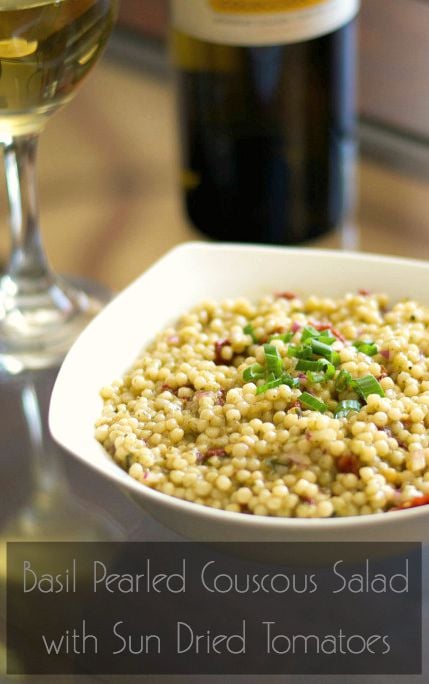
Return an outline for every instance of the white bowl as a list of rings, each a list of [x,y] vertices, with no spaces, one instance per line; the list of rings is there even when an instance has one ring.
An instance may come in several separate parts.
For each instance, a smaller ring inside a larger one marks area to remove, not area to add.
[[[326,519],[295,519],[267,517],[221,511],[168,496],[146,487],[133,479],[113,462],[94,437],[94,424],[102,409],[99,389],[123,374],[132,363],[141,349],[160,329],[202,298],[209,297],[220,298],[242,296],[253,298],[279,290],[292,290],[299,293],[337,296],[361,288],[388,293],[394,300],[407,296],[429,304],[429,265],[423,262],[371,255],[304,249],[197,243],[187,243],[171,251],[124,291],[102,311],[77,340],[64,361],[52,394],[49,417],[50,429],[55,440],[70,453],[127,491],[143,509],[172,530],[194,540],[234,541],[429,541],[429,506],[373,515]]]

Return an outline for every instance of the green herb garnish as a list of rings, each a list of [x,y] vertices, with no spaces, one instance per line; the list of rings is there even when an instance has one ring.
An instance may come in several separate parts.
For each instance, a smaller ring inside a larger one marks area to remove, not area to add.
[[[308,408],[312,410],[318,411],[322,413],[326,411],[328,407],[326,404],[307,392],[304,392],[300,395],[299,400],[303,407]]]
[[[328,332],[323,330],[318,339],[322,342],[328,345],[332,345],[333,343],[337,341],[337,338],[326,333]]]
[[[260,379],[265,378],[265,371],[264,367],[256,363],[249,367],[244,370],[243,375],[243,379],[247,382],[249,382]]]
[[[266,365],[269,373],[273,373],[276,379],[280,376],[283,370],[283,362],[278,350],[276,346],[268,343],[264,345],[264,349]]]
[[[323,376],[325,380],[331,379],[335,374],[335,369],[334,365],[327,361],[327,360],[323,358],[321,359],[315,360],[299,359],[296,365],[295,369],[299,371],[308,371],[314,373],[319,373],[323,371]]]
[[[351,399],[349,400],[344,400],[339,402],[335,410],[335,417],[338,418],[347,417],[350,412],[357,411],[361,410],[361,405],[359,401]]]
[[[310,325],[303,327],[300,344],[289,344],[295,333],[290,332],[271,335],[268,342],[263,345],[265,360],[264,365],[256,363],[243,371],[243,381],[263,381],[256,389],[258,395],[285,384],[292,388],[300,386],[300,379],[285,372],[283,359],[273,341],[279,340],[288,345],[287,354],[288,358],[296,359],[294,371],[305,371],[308,382],[312,385],[325,382],[334,378],[334,387],[337,392],[350,391],[355,392],[360,398],[339,401],[335,410],[335,417],[347,417],[351,411],[359,411],[363,402],[372,394],[385,397],[383,389],[374,376],[370,375],[355,379],[347,370],[340,370],[336,375],[336,368],[340,363],[340,354],[331,347],[337,339],[327,328],[321,331]],[[304,392],[298,397],[302,406],[322,413],[328,410],[328,406],[308,392]],[[373,341],[359,340],[353,344],[359,351],[369,356],[373,356],[379,352],[377,346]],[[251,335],[254,342],[257,343],[253,327],[250,323],[242,330],[247,334]]]
[[[277,334],[270,336],[269,341],[270,342],[273,340],[280,340],[286,344],[287,343],[291,340],[293,336],[293,332],[289,332],[287,333],[281,334]]]
[[[353,382],[353,386],[366,402],[368,396],[372,394],[376,394],[382,397],[386,396],[385,395],[384,390],[374,376],[368,375],[363,377],[355,379]]]
[[[352,344],[358,351],[363,353],[369,356],[373,356],[378,353],[378,349],[375,343],[370,341],[357,341]]]
[[[326,381],[326,374],[324,373],[320,373],[309,371],[306,374],[309,382],[313,385],[316,384]]]
[[[324,343],[317,339],[311,339],[311,348],[314,354],[325,358],[335,366],[339,365],[340,361],[340,357],[339,353],[331,348],[330,345]]]
[[[312,326],[306,326],[303,330],[301,335],[301,339],[302,343],[307,342],[312,339],[317,339],[322,342],[329,345],[336,341],[336,338],[331,335],[327,329],[319,331]]]
[[[343,391],[347,389],[351,389],[353,385],[353,379],[351,375],[347,370],[341,370],[335,380],[335,389],[339,392]]]
[[[297,387],[299,384],[299,378],[294,378],[285,372],[281,377],[277,378],[272,378],[267,382],[257,387],[256,394],[260,394],[284,384],[290,387]]]
[[[320,332],[316,330],[313,326],[305,326],[303,329],[301,336],[301,341],[304,342],[309,339],[317,338],[320,336]]]
[[[307,359],[313,359],[313,353],[311,347],[308,345],[289,345],[288,350],[288,356],[292,358]]]
[[[246,334],[251,336],[254,343],[256,344],[258,341],[258,340],[255,335],[254,329],[252,324],[248,323],[243,329],[243,332]]]
[[[296,370],[301,371],[308,371],[319,372],[324,370],[328,362],[324,359],[320,360],[315,360],[299,359],[296,365]]]

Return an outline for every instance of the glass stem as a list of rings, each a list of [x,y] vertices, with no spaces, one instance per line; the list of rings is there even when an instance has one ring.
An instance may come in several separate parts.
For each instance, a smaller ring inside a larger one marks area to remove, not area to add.
[[[27,295],[43,292],[52,284],[53,278],[42,246],[39,225],[36,179],[36,164],[38,135],[27,135],[25,136],[11,137],[9,141],[3,141],[7,190],[10,212],[10,221],[12,240],[12,248],[6,277],[9,282],[12,296]]]
[[[19,372],[20,368],[45,367],[62,358],[78,332],[76,324],[78,316],[88,308],[85,296],[66,283],[51,270],[43,249],[39,227],[36,175],[36,163],[38,136],[36,132],[28,135],[3,137],[0,140],[3,147],[7,191],[9,203],[11,242],[11,253],[6,271],[0,278],[0,374]]]
[[[44,497],[55,492],[64,494],[67,488],[58,460],[58,453],[54,454],[49,441],[45,439],[40,403],[35,384],[30,381],[23,386],[21,395],[23,412],[28,431],[31,449],[32,478],[34,495]]]

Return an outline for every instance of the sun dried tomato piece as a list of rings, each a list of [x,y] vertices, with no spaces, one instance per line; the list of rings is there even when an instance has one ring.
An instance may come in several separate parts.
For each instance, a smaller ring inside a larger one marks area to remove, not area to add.
[[[290,404],[288,408],[288,411],[292,411],[297,415],[302,415],[302,408],[301,404],[299,400],[296,400]]]
[[[213,447],[208,449],[204,452],[198,452],[197,461],[199,463],[204,463],[208,459],[215,456],[221,458],[227,457],[227,454],[224,448],[219,448]]]
[[[392,510],[405,510],[405,509],[417,507],[429,504],[429,494],[415,497],[408,501],[403,502],[399,506],[389,509]]]
[[[215,456],[220,457],[224,457],[228,456],[224,448],[218,448],[212,447],[214,448],[210,448],[204,453],[206,453],[206,457],[210,457]]]
[[[277,298],[281,298],[289,300],[292,300],[297,298],[297,294],[292,291],[285,291],[281,292],[275,292],[275,297]]]
[[[343,342],[346,342],[346,338],[334,327],[333,327],[332,323],[315,323],[317,324],[312,324],[314,328],[320,332],[326,330],[330,330],[334,336],[338,339]]]
[[[165,383],[161,385],[161,391],[168,391],[177,396],[178,388],[174,388],[166,383]]]
[[[215,365],[231,365],[232,360],[225,360],[222,355],[222,349],[227,346],[230,346],[231,344],[230,340],[226,339],[222,339],[215,342]]]
[[[381,366],[381,372],[379,376],[377,376],[378,381],[379,380],[383,380],[382,379],[389,376],[389,374],[387,370],[384,366]]]
[[[337,468],[339,472],[344,473],[352,473],[358,476],[359,472],[360,464],[358,458],[352,454],[340,456],[337,460]]]
[[[217,399],[216,400],[216,405],[222,406],[225,404],[226,400],[226,393],[224,389],[220,389],[216,394]]]
[[[320,331],[331,330],[332,328],[332,324],[330,323],[312,323],[312,325],[314,328],[320,332]]]

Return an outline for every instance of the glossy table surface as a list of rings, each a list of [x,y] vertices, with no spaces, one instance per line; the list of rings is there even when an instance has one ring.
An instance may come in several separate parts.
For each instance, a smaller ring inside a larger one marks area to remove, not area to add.
[[[106,59],[89,78],[74,101],[51,120],[41,139],[39,165],[39,180],[43,235],[52,264],[58,272],[96,279],[116,292],[124,287],[171,247],[183,241],[202,238],[184,219],[178,194],[177,147],[174,114],[174,90],[171,80],[143,68],[131,68]],[[412,163],[377,161],[377,152],[361,158],[359,165],[360,184],[357,213],[361,250],[429,259],[429,174],[414,167]],[[28,496],[30,481],[28,463],[31,439],[22,405],[22,387],[35,380],[44,427],[49,393],[56,372],[51,372],[37,377],[0,384],[0,468],[2,487],[0,498],[0,522],[4,525],[12,520]],[[174,538],[169,532],[147,517],[124,495],[58,451],[44,431],[44,447],[67,472],[71,489],[81,497],[89,515],[93,505],[124,527],[128,539],[166,540]],[[373,682],[379,684],[406,681],[395,677],[303,677],[269,678],[272,682]],[[6,201],[3,187],[0,194],[0,259],[4,262],[8,249]],[[229,678],[215,676],[210,678],[160,677],[156,682],[226,682]],[[262,681],[259,677],[238,677],[230,680],[250,684]],[[101,677],[93,681],[127,682],[127,678]],[[428,681],[424,676],[406,678],[407,683]],[[155,681],[149,677],[137,681]],[[44,683],[47,678],[33,679]]]

